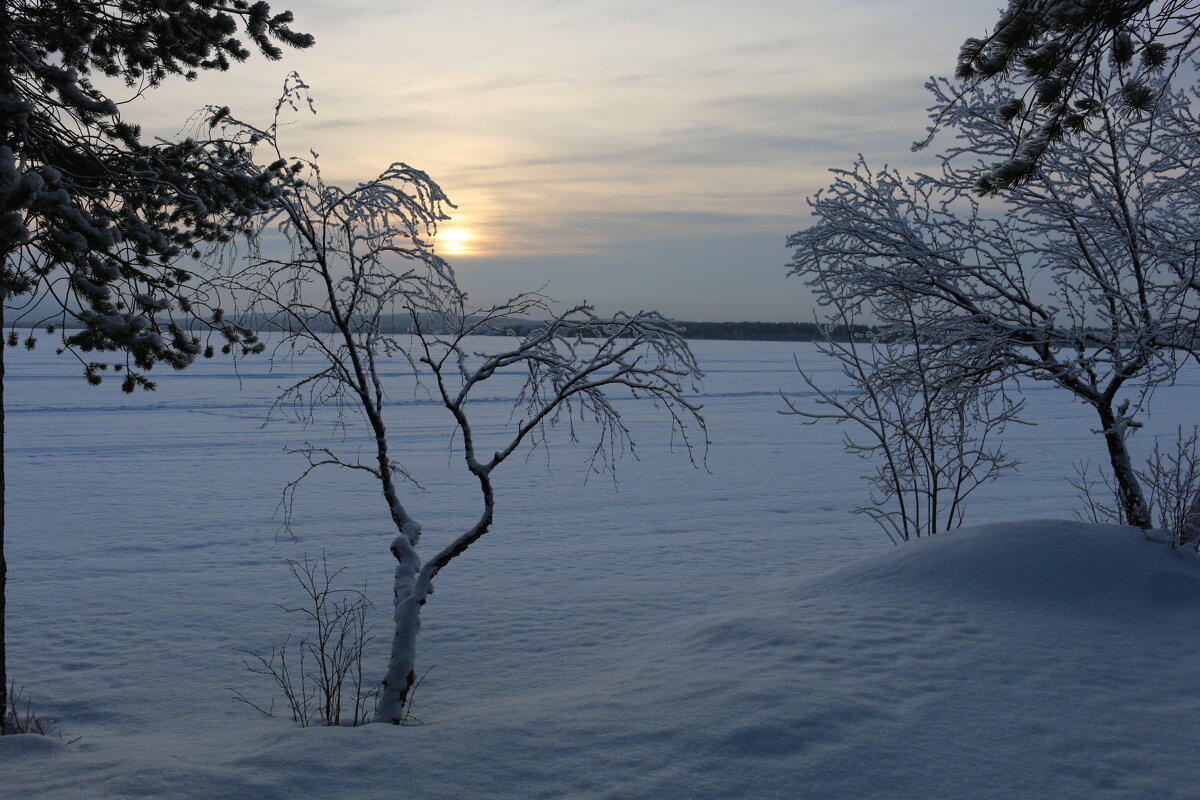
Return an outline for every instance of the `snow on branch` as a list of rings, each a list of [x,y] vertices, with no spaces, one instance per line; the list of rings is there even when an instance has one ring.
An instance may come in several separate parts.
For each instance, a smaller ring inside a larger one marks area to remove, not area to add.
[[[875,322],[881,341],[906,344],[907,351],[886,353],[886,360],[914,375],[928,374],[978,387],[1031,379],[1058,385],[1096,410],[1130,519],[1150,524],[1124,441],[1136,426],[1134,419],[1156,387],[1172,382],[1183,360],[1200,360],[1200,256],[1195,233],[1200,222],[1200,139],[1194,135],[1194,96],[1163,89],[1154,116],[1118,121],[1102,110],[1092,125],[1038,157],[1038,172],[985,206],[974,194],[978,169],[1018,144],[1005,130],[1002,117],[1014,99],[1010,92],[961,89],[943,81],[934,81],[935,114],[958,132],[956,144],[943,153],[939,173],[904,175],[893,169],[873,169],[861,155],[849,169],[835,170],[832,184],[809,200],[815,221],[788,239],[794,252],[789,271],[811,285],[822,307]]]
[[[245,253],[229,249],[220,252],[221,287],[244,300],[245,318],[276,332],[275,358],[299,354],[320,356],[320,366],[282,387],[273,411],[288,411],[307,424],[332,414],[343,441],[307,445],[297,450],[308,461],[305,471],[285,488],[281,507],[289,520],[299,484],[321,466],[343,467],[369,474],[378,483],[395,531],[389,548],[395,559],[393,646],[376,719],[399,724],[415,678],[415,649],[421,613],[437,573],[492,528],[496,504],[492,472],[521,447],[544,447],[556,426],[566,430],[570,442],[583,442],[585,427],[595,438],[589,456],[593,470],[613,472],[620,454],[636,450],[632,431],[621,411],[623,401],[644,401],[660,409],[694,466],[702,463],[708,444],[704,420],[694,399],[702,373],[678,328],[656,311],[601,317],[586,303],[561,311],[540,292],[523,293],[489,307],[472,307],[451,266],[434,252],[429,242],[453,205],[426,173],[397,161],[372,180],[347,190],[324,181],[316,159],[286,156],[279,140],[281,113],[308,105],[307,85],[292,77],[268,127],[254,127],[223,112],[212,116],[224,137],[267,152],[274,169],[288,173],[274,210],[260,217],[260,241],[278,233],[287,247],[284,254],[266,244]],[[397,362],[429,401],[444,408],[455,429],[452,445],[478,483],[480,508],[477,520],[424,560],[419,545],[424,529],[411,512],[402,484],[420,486],[391,453],[405,442],[391,430],[404,424],[388,394],[397,389],[386,366]],[[475,400],[482,386],[500,375],[513,404],[508,425],[477,425]],[[489,347],[503,341],[499,352],[481,352],[476,333],[509,333],[509,339],[488,338]],[[516,317],[524,323],[519,334],[505,324]]]

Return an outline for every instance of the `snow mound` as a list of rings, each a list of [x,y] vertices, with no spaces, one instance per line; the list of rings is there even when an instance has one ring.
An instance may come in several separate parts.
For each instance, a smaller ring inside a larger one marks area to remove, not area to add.
[[[452,711],[423,708],[426,726],[297,731],[281,721],[250,720],[238,729],[196,730],[192,739],[94,739],[71,747],[31,748],[21,738],[0,741],[0,763],[14,796],[111,797],[730,798],[1194,798],[1200,703],[1193,686],[1200,648],[1194,629],[1200,602],[1200,560],[1124,528],[1055,521],[1033,521],[965,529],[910,543],[815,579],[753,585],[727,607],[703,610],[602,651],[586,669],[515,677],[510,692]]]
[[[1139,529],[1052,520],[1032,520],[1021,522],[983,525],[909,543],[890,553],[868,558],[826,577],[806,583],[795,596],[860,592],[868,588],[879,594],[916,602],[945,598],[955,603],[1002,603],[1027,612],[1035,607],[1052,614],[1152,615],[1195,612],[1200,601],[1200,578],[1194,553],[1177,551],[1150,540]]]
[[[1200,730],[1200,703],[1189,689],[1200,649],[1193,631],[1200,605],[1200,559],[1147,540],[1138,530],[1058,521],[1031,521],[978,527],[909,543],[893,552],[866,558],[827,576],[767,591],[753,601],[754,613],[717,613],[674,626],[675,641],[724,669],[724,680],[710,673],[711,700],[730,714],[723,722],[714,720],[709,756],[723,752],[756,758],[787,752],[788,781],[747,770],[728,790],[756,796],[793,792],[813,797],[1192,797],[1196,779],[1186,756]]]

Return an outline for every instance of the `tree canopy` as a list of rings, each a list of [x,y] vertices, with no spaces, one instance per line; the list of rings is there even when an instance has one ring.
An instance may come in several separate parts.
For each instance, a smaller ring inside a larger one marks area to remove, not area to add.
[[[1200,186],[1200,140],[1195,136],[1195,106],[1189,94],[1155,86],[1159,108],[1143,118],[1123,120],[1109,107],[1097,115],[1097,122],[1042,154],[1039,169],[1002,195],[1003,204],[983,206],[972,194],[979,170],[1019,148],[1022,135],[996,113],[1014,100],[1006,87],[966,90],[960,85],[934,80],[935,115],[955,130],[955,145],[946,149],[939,174],[906,176],[888,168],[874,169],[862,157],[849,169],[835,171],[835,183],[809,200],[816,222],[788,239],[795,251],[790,270],[810,283],[822,304],[837,310],[839,320],[859,314],[881,322],[887,339],[923,345],[921,365],[910,364],[902,350],[880,377],[914,378],[964,390],[1025,380],[1045,381],[1066,390],[1096,410],[1127,521],[1149,527],[1150,515],[1125,444],[1138,412],[1155,387],[1172,381],[1182,361],[1200,359],[1200,262],[1195,245]],[[1114,69],[1112,85],[1124,80]]]
[[[986,83],[1013,89],[1015,94],[996,113],[1018,133],[1012,148],[977,177],[976,191],[989,195],[1031,180],[1049,148],[1093,125],[1105,111],[1127,118],[1148,114],[1157,107],[1162,89],[1180,69],[1196,60],[1200,1],[1188,0],[1009,0],[990,34],[967,39],[960,49],[954,76],[964,83],[964,95]],[[946,118],[939,116],[918,148],[927,145]]]
[[[173,317],[176,310],[186,319],[202,314],[236,341],[243,334],[222,323],[219,309],[206,307],[210,297],[182,261],[202,244],[227,239],[251,215],[270,206],[281,164],[264,171],[256,167],[246,148],[208,135],[211,126],[180,142],[144,142],[139,127],[123,117],[123,105],[173,76],[192,81],[203,70],[225,70],[257,51],[268,59],[279,59],[282,45],[304,49],[314,43],[311,36],[291,30],[292,13],[272,14],[267,2],[195,0],[29,0],[4,3],[0,15],[0,253],[4,257],[0,285],[6,305],[30,313],[18,315],[29,327],[70,317],[86,326],[62,339],[74,351],[126,351],[135,367],[145,371],[161,360],[181,369],[200,353],[200,345]],[[129,371],[122,386],[127,391],[153,385],[139,372]],[[84,363],[88,381],[99,383],[98,364]],[[127,96],[113,99],[122,84]]]
[[[199,0],[5,0],[0,6],[0,326],[9,323],[8,345],[18,344],[17,329],[74,322],[84,326],[60,327],[63,347],[80,356],[88,383],[100,383],[107,363],[85,360],[80,353],[125,352],[123,391],[154,387],[144,373],[163,360],[180,370],[205,351],[188,323],[201,320],[227,337],[225,348],[252,343],[253,333],[225,322],[208,284],[195,280],[184,259],[204,244],[224,241],[248,225],[250,217],[272,206],[285,165],[257,168],[248,147],[221,139],[214,120],[195,137],[178,142],[144,142],[139,127],[122,116],[123,106],[173,76],[192,81],[204,70],[224,70],[257,52],[271,60],[282,57],[281,45],[306,49],[314,38],[291,30],[291,12],[273,14],[266,2]],[[0,341],[0,732],[7,728],[7,673],[5,663],[5,602],[3,428],[3,345]]]

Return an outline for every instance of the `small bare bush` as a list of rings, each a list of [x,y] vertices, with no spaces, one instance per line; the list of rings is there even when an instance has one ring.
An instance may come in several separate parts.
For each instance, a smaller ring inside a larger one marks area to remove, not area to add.
[[[1138,475],[1147,489],[1151,506],[1155,510],[1160,526],[1169,533],[1177,543],[1194,542],[1200,550],[1200,445],[1200,428],[1194,427],[1186,437],[1180,426],[1173,444],[1163,448],[1161,442],[1157,441],[1145,469]]]
[[[1081,461],[1075,464],[1076,477],[1069,482],[1079,492],[1078,497],[1084,506],[1073,515],[1081,521],[1103,524],[1129,524],[1118,501],[1118,490],[1111,477],[1100,467],[1093,474],[1091,462]]]
[[[1169,534],[1174,544],[1194,544],[1200,551],[1200,428],[1195,427],[1186,435],[1180,426],[1173,443],[1164,446],[1161,440],[1156,439],[1154,449],[1144,468],[1136,475],[1146,489],[1147,503],[1160,528]],[[1098,477],[1092,476],[1089,464],[1083,463],[1076,466],[1077,479],[1071,483],[1079,492],[1085,508],[1075,515],[1084,520],[1103,523],[1130,524],[1128,519],[1122,512],[1116,483],[1101,469]]]
[[[815,407],[805,407],[783,394],[787,409],[780,412],[801,417],[806,425],[826,421],[850,423],[842,438],[846,452],[873,462],[876,470],[867,477],[870,504],[853,510],[873,519],[895,543],[960,527],[970,493],[1018,465],[997,442],[1008,423],[1016,423],[1024,401],[1013,401],[1000,387],[975,384],[961,377],[962,366],[955,361],[950,369],[938,369],[919,333],[915,315],[909,314],[907,331],[891,331],[891,338],[859,340],[852,333],[855,321],[845,308],[834,304],[838,311],[822,328],[824,339],[816,343],[819,352],[837,361],[848,386],[843,390],[823,388],[796,361],[798,373],[815,396]],[[834,337],[835,330],[849,334],[844,342]]]
[[[298,641],[291,635],[266,655],[247,650],[238,650],[248,657],[243,663],[253,673],[271,678],[281,693],[294,721],[302,727],[315,726],[362,725],[374,715],[378,686],[364,686],[362,664],[364,648],[374,637],[367,617],[371,604],[364,591],[336,587],[336,582],[343,570],[331,571],[324,551],[319,560],[288,561],[288,568],[308,599],[304,604],[295,606],[278,605],[284,612],[302,618],[306,632]],[[235,698],[268,716],[274,716],[274,699],[267,706],[251,701],[240,690],[230,688]]]
[[[7,694],[7,708],[3,709],[3,717],[0,721],[0,735],[31,734],[63,737],[62,731],[46,719],[38,716],[32,711],[31,701],[26,698],[22,706],[23,689],[18,689],[14,682],[10,681]],[[72,743],[78,739],[67,742]]]

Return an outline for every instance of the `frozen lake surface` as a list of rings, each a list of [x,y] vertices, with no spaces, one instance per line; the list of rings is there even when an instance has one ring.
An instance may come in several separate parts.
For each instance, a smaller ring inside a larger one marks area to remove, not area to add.
[[[805,343],[693,342],[707,378],[700,394],[713,443],[703,470],[668,448],[668,429],[647,404],[622,403],[641,456],[621,461],[616,481],[585,471],[590,448],[566,442],[506,463],[497,474],[498,515],[491,533],[443,571],[424,613],[418,659],[433,669],[415,697],[421,728],[297,732],[286,720],[264,720],[232,699],[228,686],[268,702],[274,687],[244,670],[237,648],[266,652],[296,628],[274,604],[300,601],[285,560],[322,553],[377,603],[368,669],[382,675],[386,657],[392,529],[372,478],[347,471],[316,473],[297,497],[293,541],[275,516],[282,485],[298,475],[304,462],[282,448],[333,439],[353,449],[361,426],[340,433],[331,416],[309,425],[283,418],[262,427],[278,387],[311,371],[304,359],[270,365],[265,359],[203,362],[179,374],[161,374],[156,392],[121,395],[117,378],[88,388],[75,361],[46,349],[7,352],[9,671],[40,711],[81,741],[65,751],[5,744],[0,762],[16,768],[16,785],[46,796],[680,797],[845,796],[848,765],[892,756],[854,736],[887,728],[887,698],[867,694],[846,706],[788,682],[816,668],[778,655],[818,650],[841,659],[876,640],[878,659],[913,641],[898,632],[949,626],[1007,653],[967,609],[952,619],[874,619],[857,640],[838,630],[855,608],[809,607],[805,631],[793,629],[784,608],[829,573],[898,557],[885,535],[852,508],[865,502],[867,465],[842,452],[840,429],[781,415],[780,389],[804,401],[792,354],[830,386],[839,375]],[[1073,462],[1106,458],[1090,410],[1066,399],[1061,391],[1031,384],[1026,391],[1033,426],[1011,426],[1006,441],[1023,466],[972,497],[967,525],[1035,518],[1069,519],[1080,504],[1070,483]],[[450,419],[397,365],[389,380],[395,456],[425,487],[406,489],[408,509],[424,524],[426,554],[470,524],[480,509],[468,476],[449,445]],[[1056,796],[1047,782],[1066,752],[1036,766],[1025,788],[960,772],[954,784],[901,775],[893,788],[856,783],[856,796],[913,796],[923,786],[994,796]],[[1144,458],[1157,435],[1194,424],[1200,381],[1196,369],[1156,395],[1135,447]],[[1056,787],[1082,796],[1174,796],[1174,773],[1156,780],[1140,761],[1126,769],[1144,783],[1083,773]],[[1146,717],[1147,727],[1197,722],[1187,731],[1159,731],[1193,748],[1200,725],[1193,702],[1176,716],[1167,705]],[[509,419],[503,379],[492,400],[478,405],[486,434]],[[979,775],[1006,775],[1011,753],[989,751]],[[1042,736],[1035,718],[1025,736],[1051,749],[1070,745],[1070,736]],[[955,691],[991,692],[997,675],[974,666],[980,681]],[[1083,758],[1113,756],[1079,730]],[[943,751],[967,732],[942,729],[932,735]],[[822,664],[853,682],[853,662]],[[1126,675],[1177,692],[1162,675]],[[864,596],[851,606],[871,609],[889,598]],[[1078,666],[1089,646],[1059,662]],[[956,614],[954,595],[935,597]],[[500,346],[497,339],[478,339],[480,350]],[[849,590],[831,578],[839,603]],[[914,676],[938,666],[913,662]],[[779,712],[798,703],[807,716]]]

